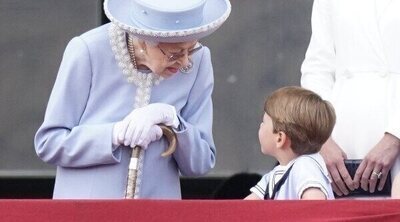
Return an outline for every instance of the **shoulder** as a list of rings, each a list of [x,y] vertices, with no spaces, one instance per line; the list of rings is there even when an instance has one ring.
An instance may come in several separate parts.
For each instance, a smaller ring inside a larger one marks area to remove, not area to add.
[[[209,63],[210,63],[211,59],[211,55],[210,50],[207,46],[203,45],[202,49],[194,54],[193,53],[193,57],[192,57],[194,61],[198,61],[200,64]]]
[[[203,57],[211,57],[210,49],[206,46],[203,46],[201,50],[202,53],[201,53]]]
[[[317,154],[303,155],[302,155],[298,157],[293,165],[293,169],[292,170],[294,175],[297,176],[303,176],[307,175],[322,176],[328,178],[328,171],[326,167],[325,163],[322,157],[319,153],[315,153]]]
[[[297,158],[294,165],[293,164],[293,168],[299,168],[303,169],[306,167],[312,166],[324,169],[325,167],[326,169],[325,163],[322,157],[319,153],[316,153],[312,154],[302,155],[298,157]]]
[[[99,56],[103,56],[112,52],[110,42],[108,35],[108,30],[109,24],[106,24],[99,27],[93,29],[71,39],[67,46],[65,54],[71,54],[76,57],[82,57],[80,56],[89,57],[93,59]]]
[[[106,24],[88,31],[82,34],[71,39],[67,47],[71,47],[79,53],[81,50],[90,51],[95,51],[99,50],[104,51],[104,47],[106,47],[110,48],[108,33],[108,30],[109,24]]]
[[[203,45],[203,47],[197,52],[192,55],[193,69],[192,73],[195,73],[195,75],[190,75],[193,79],[198,80],[202,82],[204,81],[208,83],[212,83],[214,82],[213,71],[213,67],[209,48]]]
[[[109,41],[108,33],[108,29],[110,25],[110,23],[103,25],[88,31],[80,35],[79,37],[88,44],[95,44],[102,43],[106,41]]]
[[[271,171],[267,173],[262,176],[257,184],[259,186],[263,188],[264,190],[269,181],[270,175],[274,172],[272,171]]]
[[[331,199],[333,196],[331,185],[330,186],[331,180],[329,179],[329,175],[322,157],[320,154],[312,154],[310,155],[303,155],[299,157],[296,160],[293,166],[292,172],[289,174],[292,179],[293,186],[295,187],[298,198],[302,198],[301,197],[304,191],[311,187],[319,189],[325,194],[326,198]]]

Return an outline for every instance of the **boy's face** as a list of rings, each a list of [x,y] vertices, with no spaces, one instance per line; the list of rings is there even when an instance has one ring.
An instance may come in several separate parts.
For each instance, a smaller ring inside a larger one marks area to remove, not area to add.
[[[277,134],[273,134],[273,127],[272,120],[268,114],[264,112],[263,120],[260,126],[258,134],[261,147],[261,150],[263,154],[274,156],[274,155],[276,148],[276,142],[275,144]]]

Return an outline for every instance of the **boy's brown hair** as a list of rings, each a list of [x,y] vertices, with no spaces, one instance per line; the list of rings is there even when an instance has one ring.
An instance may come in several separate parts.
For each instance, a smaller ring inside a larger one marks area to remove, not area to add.
[[[264,106],[264,111],[271,117],[273,125],[273,132],[276,133],[283,130],[290,139],[293,152],[299,155],[308,154],[319,152],[323,143],[325,143],[331,134],[336,121],[336,117],[334,109],[331,104],[312,91],[300,87],[292,86],[281,88],[273,92],[267,99]]]

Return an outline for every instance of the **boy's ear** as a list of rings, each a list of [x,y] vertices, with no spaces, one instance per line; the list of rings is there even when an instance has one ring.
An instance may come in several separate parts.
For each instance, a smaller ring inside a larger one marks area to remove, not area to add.
[[[276,147],[279,148],[285,148],[287,145],[287,143],[290,143],[290,139],[287,136],[285,132],[281,131],[280,130],[277,134],[276,141]]]

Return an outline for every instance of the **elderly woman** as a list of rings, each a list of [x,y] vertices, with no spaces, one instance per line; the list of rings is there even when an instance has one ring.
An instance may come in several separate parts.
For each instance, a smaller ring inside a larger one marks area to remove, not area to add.
[[[212,107],[213,73],[209,49],[201,45],[197,40],[210,34],[222,25],[232,11],[228,0],[105,0],[104,4],[105,12],[111,23],[101,26],[72,39],[66,48],[54,87],[50,97],[44,120],[35,137],[35,148],[38,155],[43,161],[57,166],[57,171],[53,198],[124,198],[126,192],[128,168],[132,147],[139,146],[143,148],[138,161],[138,177],[134,194],[135,198],[160,198],[181,199],[179,175],[198,176],[207,173],[215,164],[215,148],[212,135]],[[172,127],[177,137],[177,148],[173,155],[165,158],[160,156],[167,145],[158,124],[164,124]]]

